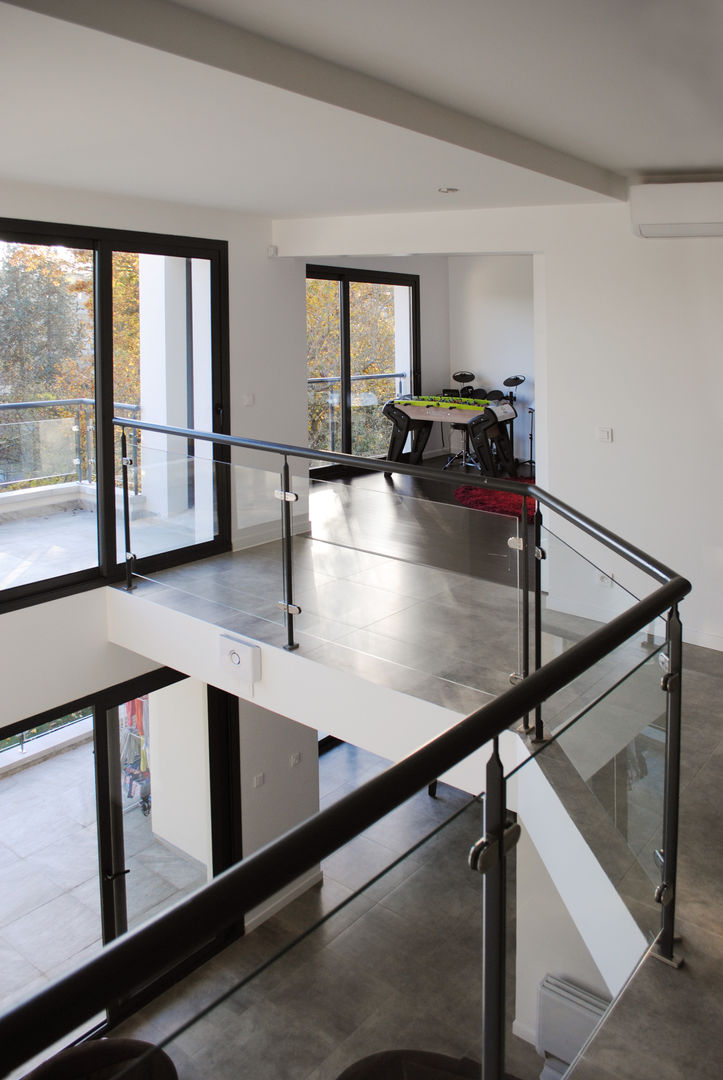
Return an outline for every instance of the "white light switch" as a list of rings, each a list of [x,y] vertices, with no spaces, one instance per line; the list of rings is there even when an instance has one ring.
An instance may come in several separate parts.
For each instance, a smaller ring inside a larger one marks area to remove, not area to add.
[[[613,429],[610,427],[597,427],[597,440],[603,443],[613,443]]]
[[[241,405],[246,407],[253,406],[255,402],[255,398],[254,394],[245,393],[240,396],[240,401]]]
[[[265,779],[265,774],[262,772],[253,777],[253,787],[257,788],[264,785]]]

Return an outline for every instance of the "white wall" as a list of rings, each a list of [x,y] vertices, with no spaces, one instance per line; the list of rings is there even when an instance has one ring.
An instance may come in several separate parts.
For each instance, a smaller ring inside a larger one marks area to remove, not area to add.
[[[551,207],[275,222],[274,239],[282,256],[300,254],[321,260],[329,249],[348,253],[408,251],[534,255],[536,415],[538,477],[543,486],[691,579],[695,590],[681,610],[687,641],[723,649],[723,606],[720,602],[720,583],[723,576],[723,524],[720,504],[709,488],[721,457],[723,421],[723,306],[720,301],[723,278],[723,239],[642,240],[632,234],[627,204]],[[613,428],[612,444],[596,440],[598,426]]]
[[[452,256],[449,260],[449,305],[450,371],[463,370],[475,372],[477,385],[488,389],[506,389],[502,383],[509,376],[522,376],[526,381],[515,391],[518,419],[515,423],[515,456],[520,460],[529,460],[529,409],[535,402],[534,362],[533,259],[527,255]]]
[[[208,881],[212,876],[210,794],[208,762],[208,719],[206,685],[198,680],[187,679],[149,694],[149,734],[153,833],[206,866]]]
[[[2,688],[2,724],[6,725],[87,696],[98,690],[154,669],[158,666],[154,661],[108,642],[106,611],[106,589],[99,588],[0,615],[0,665]]]

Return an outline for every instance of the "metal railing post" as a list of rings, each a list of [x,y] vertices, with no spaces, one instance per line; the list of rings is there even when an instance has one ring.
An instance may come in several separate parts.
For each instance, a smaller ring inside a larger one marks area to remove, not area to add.
[[[667,731],[665,764],[662,881],[655,894],[658,901],[662,905],[661,920],[661,931],[656,948],[656,956],[677,968],[683,962],[674,958],[675,892],[676,888],[679,815],[682,679],[682,627],[677,603],[671,609],[668,616],[668,670],[662,681],[662,687],[666,692],[666,727]]]
[[[528,497],[524,495],[522,501],[522,515],[521,519],[522,545],[520,556],[522,560],[521,584],[522,592],[522,652],[521,675],[525,680],[529,675],[530,631],[529,608],[530,576],[529,570],[530,548],[530,530],[528,518]],[[526,734],[530,729],[529,714],[523,716],[523,728]]]
[[[285,613],[285,623],[287,631],[287,642],[284,648],[289,651],[297,649],[299,644],[294,641],[294,629],[293,620],[295,614],[300,614],[301,609],[293,603],[293,560],[291,503],[297,500],[297,495],[290,490],[290,475],[287,456],[284,456],[281,474],[281,490],[276,494],[282,500],[282,548],[283,586],[284,596],[279,605]]]
[[[506,993],[505,978],[506,956],[506,852],[519,840],[520,830],[519,825],[507,822],[506,799],[506,784],[503,765],[499,753],[499,738],[494,736],[493,749],[486,766],[486,790],[484,800],[484,836],[470,850],[468,862],[471,868],[484,875],[483,890],[482,997],[482,1080],[505,1080],[505,1007]]]
[[[541,566],[544,555],[542,548],[542,515],[538,502],[534,520],[535,569],[534,578],[534,668],[536,672],[542,665],[542,570]],[[542,716],[542,706],[539,702],[535,707],[534,740],[537,743],[544,741],[544,734]]]
[[[134,463],[127,455],[127,440],[125,428],[121,428],[121,455],[124,526],[125,557],[126,589],[130,591],[135,587],[133,583],[133,572],[136,556],[132,553],[131,546],[130,511],[129,496],[128,467]]]

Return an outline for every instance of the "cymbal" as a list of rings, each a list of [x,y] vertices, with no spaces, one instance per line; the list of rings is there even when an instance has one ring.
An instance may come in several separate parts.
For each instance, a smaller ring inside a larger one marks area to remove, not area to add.
[[[476,377],[474,373],[466,371],[455,371],[452,376],[453,380],[459,383],[470,383],[474,381]]]
[[[503,381],[503,385],[509,387],[515,387],[521,385],[525,380],[525,376],[513,376],[507,378]]]

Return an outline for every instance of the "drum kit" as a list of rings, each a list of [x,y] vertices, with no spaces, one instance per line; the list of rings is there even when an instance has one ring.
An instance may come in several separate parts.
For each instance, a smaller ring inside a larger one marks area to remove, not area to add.
[[[503,386],[508,389],[506,394],[501,390],[487,390],[473,387],[473,383],[476,377],[474,373],[460,370],[453,373],[452,378],[458,385],[458,392],[460,396],[486,399],[493,402],[498,402],[506,398],[513,407],[516,400],[516,390],[525,380],[526,376],[516,375],[504,379]],[[528,413],[530,418],[529,441],[530,455],[528,460],[516,462],[518,466],[528,466],[533,473],[535,464],[533,451],[534,439],[534,408],[528,407]],[[509,422],[510,428],[510,440],[513,441],[513,431],[514,419]]]

